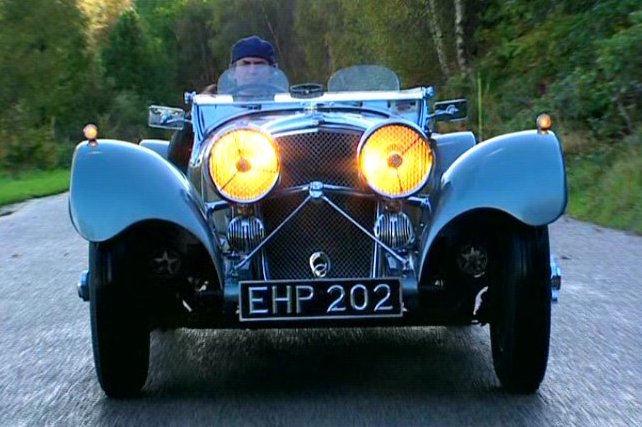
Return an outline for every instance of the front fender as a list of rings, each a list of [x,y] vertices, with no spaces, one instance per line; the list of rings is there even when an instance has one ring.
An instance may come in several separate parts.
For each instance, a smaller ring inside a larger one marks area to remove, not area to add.
[[[165,159],[169,158],[168,157],[169,140],[149,139],[142,139],[139,143],[139,145],[155,152]]]
[[[425,242],[422,257],[422,267],[432,243],[441,230],[453,219],[471,210],[488,208],[505,212],[526,224],[534,226],[549,224],[563,214],[567,204],[567,189],[564,162],[560,143],[554,133],[550,132],[543,134],[536,131],[525,131],[496,137],[477,145],[464,153],[443,173],[433,211],[433,217]]]
[[[220,278],[220,270],[218,251],[207,223],[204,207],[186,177],[154,151],[126,142],[114,140],[98,140],[95,146],[83,141],[76,147],[72,164],[69,204],[71,220],[78,233],[88,241],[97,242],[108,240],[132,225],[145,220],[163,220],[179,225],[193,234],[204,246],[211,256]]]

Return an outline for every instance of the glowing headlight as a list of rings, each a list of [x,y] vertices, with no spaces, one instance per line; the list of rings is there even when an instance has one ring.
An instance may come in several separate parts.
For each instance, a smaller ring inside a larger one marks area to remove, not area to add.
[[[392,123],[383,125],[364,135],[360,144],[359,155],[359,163],[361,172],[371,189],[381,195],[392,198],[406,197],[418,191],[426,182],[430,173],[433,162],[433,155],[428,140],[419,130],[409,125],[400,123]]]
[[[278,180],[280,166],[276,145],[270,136],[260,131],[252,129],[237,129],[224,134],[215,141],[209,156],[209,173],[217,189],[224,198],[237,202],[250,203],[259,200],[270,192]]]

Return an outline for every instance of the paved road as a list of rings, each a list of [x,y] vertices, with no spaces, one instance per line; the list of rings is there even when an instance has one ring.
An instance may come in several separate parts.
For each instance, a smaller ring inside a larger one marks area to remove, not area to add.
[[[539,392],[531,396],[510,396],[500,390],[493,373],[487,327],[436,328],[240,331],[178,331],[153,334],[150,378],[140,399],[126,401],[106,400],[95,379],[90,340],[88,306],[76,296],[75,281],[86,264],[86,244],[74,233],[67,216],[66,195],[28,202],[11,214],[0,217],[0,426],[43,425],[240,425],[257,426],[306,425],[337,426],[360,425],[374,426],[413,425],[642,426],[642,238],[563,218],[551,227],[552,250],[560,256],[564,275],[561,302],[553,307],[552,347],[547,376]]]

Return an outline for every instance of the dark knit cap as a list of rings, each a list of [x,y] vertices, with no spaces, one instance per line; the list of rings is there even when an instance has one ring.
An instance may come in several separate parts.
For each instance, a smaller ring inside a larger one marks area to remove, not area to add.
[[[232,46],[231,55],[231,62],[233,63],[240,59],[247,57],[256,57],[266,59],[272,66],[275,62],[275,53],[272,44],[265,40],[264,40],[257,36],[253,35],[239,40]]]

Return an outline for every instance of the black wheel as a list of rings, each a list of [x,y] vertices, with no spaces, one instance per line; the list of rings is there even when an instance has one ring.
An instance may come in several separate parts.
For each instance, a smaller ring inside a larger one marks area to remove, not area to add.
[[[532,393],[536,391],[544,377],[547,364],[549,347],[551,305],[549,243],[547,227],[531,227],[521,226],[507,234],[505,244],[499,246],[499,259],[504,261],[496,264],[493,269],[495,274],[490,285],[492,310],[490,327],[493,358],[496,375],[505,389],[514,393]]]
[[[143,387],[148,373],[150,338],[141,274],[132,260],[131,246],[127,246],[125,240],[120,239],[109,243],[90,243],[89,252],[89,278],[90,314],[94,360],[98,378],[104,392],[111,397],[125,397],[135,394]]]

